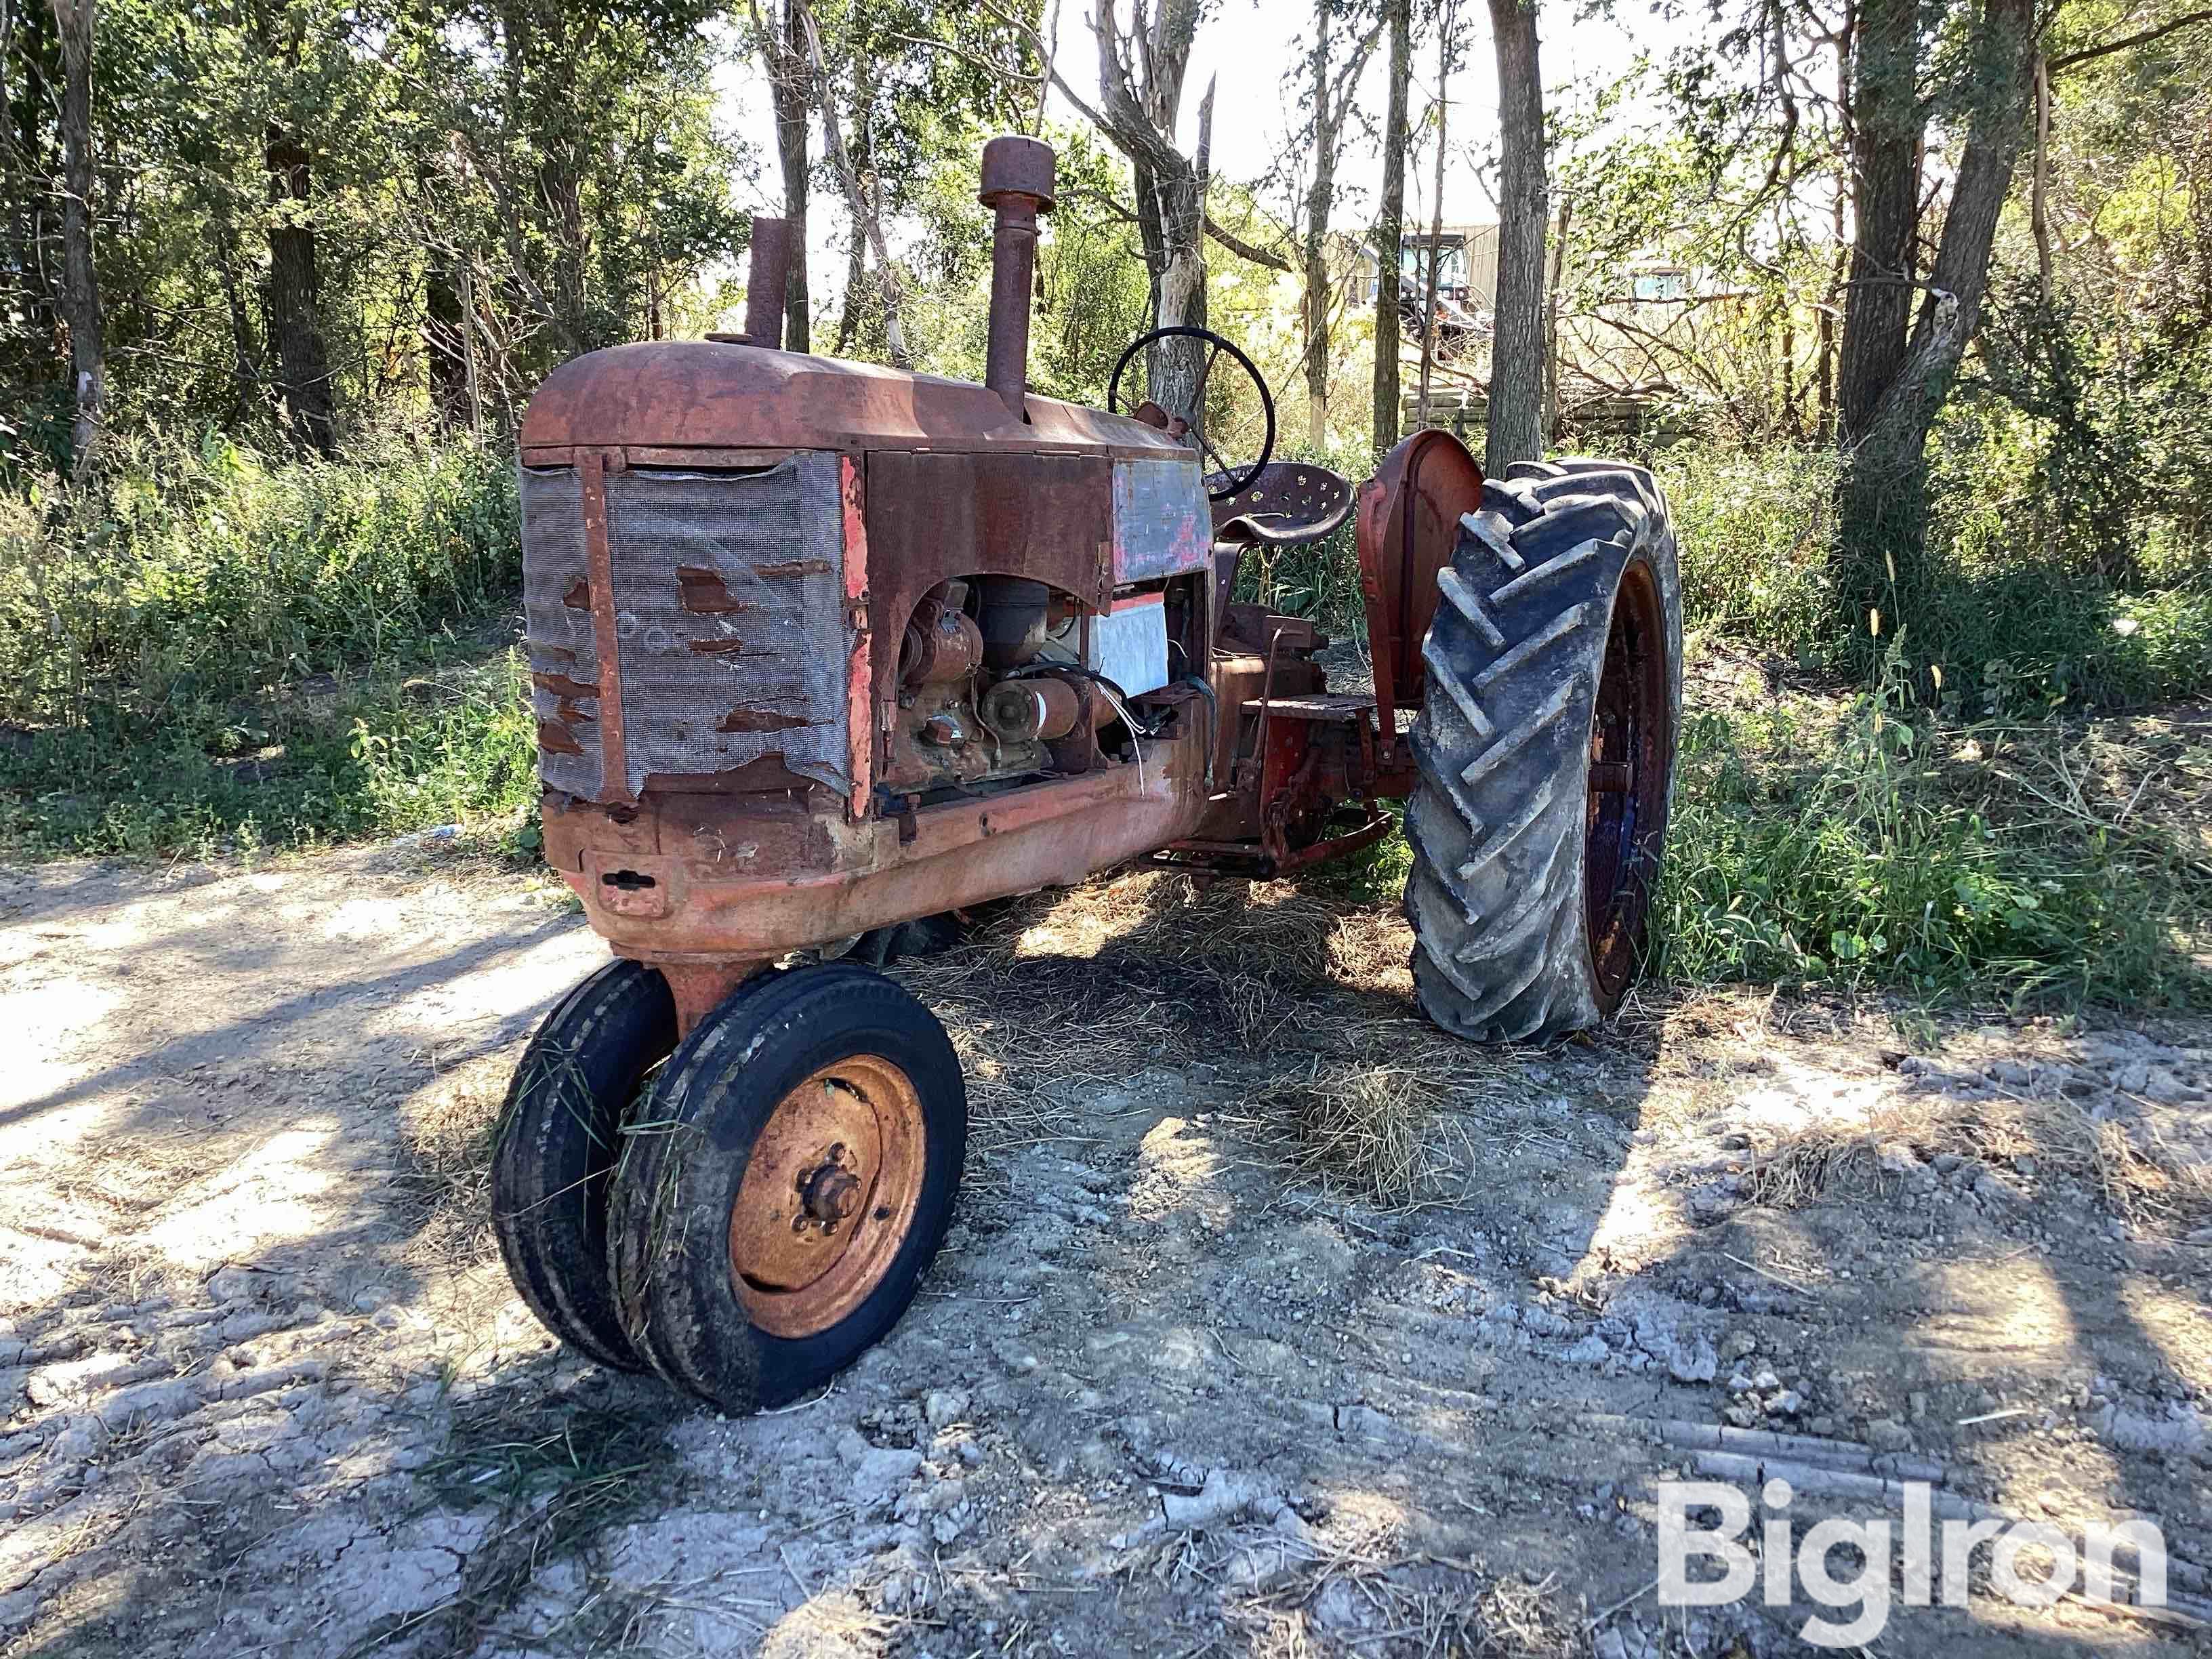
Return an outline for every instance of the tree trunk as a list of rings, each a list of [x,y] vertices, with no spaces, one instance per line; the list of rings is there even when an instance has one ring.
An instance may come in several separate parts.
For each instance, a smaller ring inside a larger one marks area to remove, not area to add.
[[[460,288],[451,258],[441,250],[432,250],[426,275],[422,335],[430,399],[442,430],[450,433],[467,429],[474,421],[468,386],[466,322]]]
[[[1212,91],[1202,106],[1199,165],[1178,151],[1174,141],[1183,78],[1203,6],[1200,0],[1158,0],[1152,8],[1137,0],[1127,37],[1121,32],[1118,0],[1099,0],[1089,21],[1099,56],[1099,107],[1094,110],[1073,94],[1073,101],[1131,161],[1136,181],[1139,219],[1152,273],[1156,325],[1205,325],[1206,312],[1203,174]],[[1149,396],[1171,411],[1186,416],[1201,433],[1205,411],[1195,405],[1206,353],[1198,340],[1176,339],[1159,343],[1148,355]],[[1055,76],[1055,84],[1068,94],[1067,83]]]
[[[759,45],[769,82],[777,131],[778,155],[783,187],[783,214],[790,227],[791,261],[785,308],[784,349],[804,353],[811,349],[807,219],[811,162],[808,151],[808,82],[805,39],[800,7],[795,0],[786,0],[781,21],[763,33]]]
[[[1202,204],[1195,172],[1186,163],[1172,173],[1153,174],[1163,250],[1163,266],[1157,286],[1157,308],[1159,327],[1207,325],[1206,273],[1204,260]],[[1205,412],[1197,398],[1206,355],[1202,343],[1188,337],[1163,341],[1154,354],[1151,396],[1166,409],[1188,415],[1194,430],[1203,430]]]
[[[1500,161],[1498,264],[1485,465],[1488,473],[1501,474],[1511,461],[1539,459],[1543,445],[1545,245],[1548,217],[1536,0],[1490,0],[1499,89]]]
[[[315,233],[311,217],[312,174],[309,155],[295,137],[272,125],[268,131],[264,156],[272,212],[270,234],[270,265],[268,284],[270,332],[276,349],[281,385],[295,441],[327,457],[335,451],[335,422],[331,377],[317,314],[319,290]]]
[[[59,121],[64,159],[62,236],[64,270],[59,307],[69,330],[72,377],[72,467],[76,477],[85,476],[97,447],[105,405],[104,328],[101,302],[94,255],[94,198],[96,167],[93,115],[92,67],[94,0],[54,0],[54,13],[64,58],[64,78]]]
[[[1315,0],[1316,38],[1310,57],[1314,114],[1313,173],[1306,197],[1303,271],[1304,356],[1309,409],[1309,442],[1317,450],[1326,442],[1328,366],[1328,288],[1326,256],[1326,234],[1334,195],[1334,144],[1329,116],[1329,60],[1331,0]]]
[[[814,21],[803,0],[791,0],[792,15],[799,20],[812,76],[812,92],[820,111],[826,147],[843,186],[855,232],[864,232],[876,257],[884,309],[888,354],[894,367],[909,370],[913,366],[904,332],[901,286],[878,216],[864,192],[861,182],[843,140],[836,100]]]
[[[557,149],[544,157],[538,170],[538,191],[556,246],[552,264],[552,295],[556,325],[572,355],[580,355],[600,343],[589,324],[586,309],[586,260],[587,235],[579,169],[565,149]]]
[[[875,179],[872,146],[873,122],[868,118],[873,96],[872,63],[863,54],[857,66],[854,107],[854,130],[850,143],[854,167],[872,212],[880,213],[881,194]],[[849,354],[858,336],[866,264],[866,240],[858,215],[853,219],[848,268],[836,349],[838,356]]]
[[[1449,76],[1456,4],[1447,0],[1439,20],[1436,149],[1431,222],[1425,265],[1417,424],[1425,428],[1430,421],[1432,371],[1440,343],[1437,307],[1439,292],[1443,216],[1443,191],[1445,172]]]
[[[234,386],[234,417],[242,429],[264,411],[264,368],[259,344],[256,338],[241,270],[243,263],[236,232],[224,208],[218,203],[211,210],[212,237],[217,267],[231,330]]]
[[[1919,312],[1904,362],[1870,411],[1851,459],[1849,497],[1853,514],[1846,531],[1903,532],[1909,550],[1917,550],[1921,532],[1927,436],[1948,396],[1980,318],[1994,234],[2027,132],[2033,94],[2033,0],[1985,0],[1977,33],[1982,69],[1966,143],[1951,194],[1926,301]]]
[[[1383,142],[1383,173],[1381,212],[1376,237],[1379,265],[1374,317],[1373,445],[1378,453],[1395,445],[1399,434],[1401,389],[1399,306],[1404,214],[1406,150],[1408,140],[1408,97],[1412,68],[1411,31],[1412,0],[1389,0],[1389,52],[1388,111]]]
[[[5,244],[0,244],[0,261],[3,261],[33,336],[43,332],[36,252],[38,199],[46,194],[34,162],[33,115],[40,102],[36,70],[36,29],[46,11],[33,0],[0,0],[0,200],[5,201]],[[20,49],[23,70],[20,85],[13,74]]]
[[[1540,454],[1551,449],[1558,442],[1561,420],[1559,337],[1560,292],[1564,278],[1564,263],[1572,218],[1571,198],[1560,203],[1547,270],[1545,299],[1543,349],[1545,369]]]
[[[857,222],[852,227],[844,291],[834,354],[842,356],[850,354],[859,332],[862,288],[866,279],[865,237]]]
[[[1853,176],[1851,194],[1856,222],[1838,370],[1838,416],[1840,438],[1848,446],[1864,434],[1876,404],[1902,364],[1913,295],[1911,277],[1918,208],[1919,160],[1924,115],[1917,97],[1917,0],[1863,0],[1856,32],[1850,112]]]

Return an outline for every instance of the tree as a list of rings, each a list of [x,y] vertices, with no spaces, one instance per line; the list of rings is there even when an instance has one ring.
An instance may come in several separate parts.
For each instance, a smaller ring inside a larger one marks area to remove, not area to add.
[[[71,450],[74,471],[82,477],[91,465],[102,424],[106,390],[103,308],[94,256],[94,219],[96,179],[93,99],[94,0],[54,0],[53,10],[65,67],[59,120],[64,158],[62,234],[64,268],[58,307],[69,330],[72,385]]]
[[[1326,444],[1332,314],[1331,283],[1327,259],[1328,226],[1335,205],[1337,171],[1345,129],[1361,76],[1378,38],[1382,21],[1376,17],[1334,63],[1331,55],[1333,29],[1340,21],[1357,30],[1362,7],[1354,0],[1316,0],[1313,43],[1307,55],[1309,118],[1301,137],[1312,171],[1304,200],[1303,275],[1304,365],[1309,398],[1310,441],[1317,448]]]
[[[1400,417],[1400,291],[1404,214],[1406,152],[1408,142],[1408,98],[1412,70],[1412,0],[1386,0],[1390,36],[1389,64],[1389,103],[1384,132],[1382,199],[1375,240],[1379,264],[1374,319],[1373,444],[1378,452],[1396,444]]]
[[[1850,123],[1850,194],[1855,226],[1838,368],[1838,403],[1839,434],[1847,446],[1861,438],[1903,358],[1913,295],[1922,152],[1925,122],[1919,88],[1918,0],[1861,0],[1854,45]]]
[[[1487,472],[1501,475],[1510,462],[1540,458],[1544,448],[1546,265],[1545,251],[1548,216],[1542,90],[1538,52],[1536,0],[1489,0],[1498,72],[1500,133],[1498,263],[1485,463]]]
[[[1419,423],[1425,426],[1430,416],[1432,374],[1440,342],[1438,304],[1443,246],[1443,199],[1445,173],[1449,77],[1457,60],[1456,40],[1457,0],[1443,0],[1437,13],[1437,87],[1432,108],[1436,126],[1433,194],[1431,226],[1423,266],[1424,282],[1421,305],[1421,349],[1417,412]]]
[[[1965,351],[1979,322],[1996,225],[2026,138],[2033,77],[2033,0],[1984,0],[1973,41],[1978,64],[1968,136],[1951,193],[1936,257],[1910,342],[1897,368],[1855,430],[1854,488],[1868,507],[1865,492],[1917,491],[1923,480],[1927,434],[1949,393]]]
[[[747,0],[753,46],[769,84],[777,130],[778,158],[783,190],[782,212],[790,227],[791,262],[785,311],[784,348],[799,353],[811,350],[811,307],[808,264],[808,209],[811,167],[808,135],[810,94],[815,80],[806,44],[803,0],[782,0],[780,14],[773,0],[764,15],[758,0]]]
[[[336,447],[336,410],[327,353],[318,315],[320,295],[310,155],[297,135],[271,122],[265,147],[270,207],[269,224],[270,267],[267,288],[270,336],[275,346],[289,424],[296,441],[327,457]]]
[[[1091,20],[1099,59],[1099,106],[1092,108],[1053,70],[1054,84],[1128,158],[1135,175],[1136,207],[1152,281],[1156,326],[1204,325],[1206,319],[1204,183],[1212,92],[1202,105],[1200,141],[1193,156],[1185,157],[1175,143],[1184,77],[1206,0],[1132,0],[1128,30],[1119,24],[1120,0],[1100,0]],[[1203,416],[1196,404],[1205,356],[1199,341],[1180,337],[1161,343],[1150,364],[1150,395],[1164,406]]]
[[[889,253],[877,205],[863,190],[862,182],[844,143],[837,110],[836,97],[822,49],[818,28],[805,0],[787,0],[805,36],[813,94],[821,113],[826,147],[845,190],[856,239],[864,236],[875,252],[884,304],[889,353],[893,366],[910,369],[913,362],[905,338],[898,275]]]

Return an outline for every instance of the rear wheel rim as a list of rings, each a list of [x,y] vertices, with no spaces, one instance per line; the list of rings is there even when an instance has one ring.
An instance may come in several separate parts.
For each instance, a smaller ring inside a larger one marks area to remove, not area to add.
[[[916,1219],[923,1182],[927,1131],[919,1092],[903,1068],[880,1055],[863,1054],[836,1060],[817,1070],[780,1100],[756,1139],[729,1219],[729,1261],[735,1293],[756,1328],[769,1335],[795,1339],[817,1334],[851,1316],[884,1280]]]
[[[1626,568],[1614,604],[1590,732],[1584,872],[1585,907],[1592,967],[1601,1000],[1608,1009],[1622,997],[1634,970],[1636,956],[1650,908],[1659,849],[1663,838],[1674,739],[1664,615],[1653,569],[1638,558]]]

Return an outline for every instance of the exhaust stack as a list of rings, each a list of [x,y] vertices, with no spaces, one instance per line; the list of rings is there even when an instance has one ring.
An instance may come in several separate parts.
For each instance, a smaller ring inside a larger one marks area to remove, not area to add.
[[[755,216],[751,222],[744,343],[775,349],[781,347],[791,261],[790,222],[783,218]]]
[[[1049,144],[1023,136],[1001,136],[986,143],[981,158],[980,201],[995,210],[986,384],[999,394],[1016,419],[1024,419],[1028,351],[1040,214],[1053,210],[1055,187],[1055,155]]]

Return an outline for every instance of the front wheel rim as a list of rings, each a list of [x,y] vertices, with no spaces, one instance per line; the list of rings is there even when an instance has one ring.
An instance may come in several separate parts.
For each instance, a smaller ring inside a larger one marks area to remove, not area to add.
[[[1608,1007],[1619,1001],[1631,979],[1649,910],[1668,811],[1669,776],[1674,746],[1667,629],[1656,575],[1648,562],[1635,558],[1626,568],[1613,607],[1590,731],[1584,871],[1585,907],[1592,969],[1601,999]]]
[[[903,1068],[881,1056],[862,1054],[823,1065],[782,1097],[757,1134],[730,1216],[728,1254],[734,1291],[754,1326],[769,1335],[791,1339],[816,1335],[851,1316],[884,1281],[914,1224],[920,1206],[927,1149],[926,1121],[918,1090]]]

